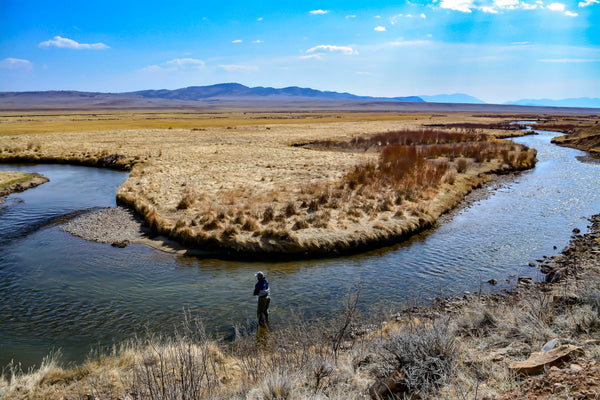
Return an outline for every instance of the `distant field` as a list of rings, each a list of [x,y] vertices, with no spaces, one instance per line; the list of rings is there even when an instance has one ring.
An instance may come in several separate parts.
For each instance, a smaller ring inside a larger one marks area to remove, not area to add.
[[[57,112],[37,113],[0,113],[0,135],[64,133],[121,130],[152,129],[190,129],[234,128],[240,126],[263,125],[301,124],[344,122],[387,121],[398,121],[431,118],[426,114],[414,114],[391,112],[264,112],[205,112],[175,111],[140,111],[138,112],[77,112],[61,113]]]

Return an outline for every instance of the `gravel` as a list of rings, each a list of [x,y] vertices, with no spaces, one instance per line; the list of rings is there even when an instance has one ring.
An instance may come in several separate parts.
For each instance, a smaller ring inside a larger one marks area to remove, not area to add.
[[[141,218],[134,213],[136,212],[124,207],[116,207],[114,208],[107,208],[97,212],[83,215],[72,220],[60,228],[61,230],[82,238],[86,240],[119,245],[125,245],[135,240],[143,238],[146,230],[143,226]]]

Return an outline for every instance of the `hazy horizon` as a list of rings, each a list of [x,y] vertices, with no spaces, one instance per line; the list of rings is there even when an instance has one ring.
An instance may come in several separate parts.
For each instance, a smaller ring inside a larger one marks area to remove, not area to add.
[[[600,92],[600,27],[593,22],[600,20],[600,2],[596,0],[572,1],[467,0],[407,1],[391,6],[381,1],[364,3],[356,1],[262,2],[258,4],[236,1],[221,5],[182,1],[174,5],[157,2],[89,2],[73,4],[61,1],[46,4],[8,0],[0,3],[1,30],[3,39],[0,44],[0,91],[73,90],[107,92],[125,92],[149,89],[168,89],[236,82],[249,86],[277,87],[300,86],[326,91],[347,92],[361,96],[390,97],[464,93],[490,103],[500,103],[522,99],[597,97]]]

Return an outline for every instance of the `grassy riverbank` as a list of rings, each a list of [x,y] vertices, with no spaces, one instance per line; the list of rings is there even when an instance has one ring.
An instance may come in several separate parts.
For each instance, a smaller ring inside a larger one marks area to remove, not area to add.
[[[5,196],[12,193],[24,191],[24,190],[35,187],[48,181],[46,177],[36,173],[14,172],[4,171],[0,171],[0,196]]]
[[[38,369],[25,373],[15,369],[5,370],[0,381],[0,399],[184,399],[293,399],[316,398],[345,399],[385,398],[394,395],[409,398],[436,399],[530,399],[555,398],[594,399],[600,391],[600,216],[592,217],[591,232],[575,236],[562,254],[540,262],[550,282],[537,283],[522,278],[511,291],[485,296],[472,295],[436,301],[432,306],[411,308],[396,314],[358,315],[354,308],[356,297],[350,295],[345,312],[333,320],[310,324],[300,318],[288,327],[265,333],[243,335],[241,330],[236,341],[229,343],[214,341],[206,335],[198,321],[188,321],[173,338],[156,337],[145,340],[135,340],[117,347],[109,354],[94,356],[80,366],[61,367],[58,357],[49,357]],[[535,353],[554,339],[558,339],[547,355],[568,349],[570,354],[547,364],[536,371],[524,369],[515,361],[535,358]]]
[[[573,129],[566,135],[553,138],[552,142],[559,145],[570,147],[586,151],[593,157],[600,159],[600,125],[597,120],[593,125],[575,128]]]
[[[432,224],[440,215],[453,207],[464,195],[490,178],[490,174],[507,173],[533,166],[535,154],[518,145],[498,140],[493,136],[521,134],[504,117],[460,114],[442,115],[398,113],[173,113],[137,113],[4,115],[0,131],[4,143],[0,148],[0,161],[21,161],[71,163],[132,170],[129,178],[118,190],[117,201],[136,210],[157,233],[200,251],[231,257],[311,256],[361,250],[399,240]],[[422,142],[394,143],[372,142],[371,138],[387,132],[428,133],[439,139],[422,138]],[[409,171],[388,157],[394,154],[401,158],[410,153],[419,153]],[[401,151],[386,150],[386,145],[407,147]],[[340,146],[314,146],[326,141]],[[86,131],[100,128],[104,120],[107,124],[101,131]],[[451,135],[463,135],[458,143]],[[392,171],[404,171],[401,177]]]

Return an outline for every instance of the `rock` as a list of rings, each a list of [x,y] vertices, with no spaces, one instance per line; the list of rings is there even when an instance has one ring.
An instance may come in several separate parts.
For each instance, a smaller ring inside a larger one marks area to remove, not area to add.
[[[529,286],[533,283],[533,279],[529,277],[519,277],[518,280],[518,285],[523,286]]]
[[[569,361],[574,358],[583,354],[582,348],[574,345],[563,345],[545,352],[533,352],[528,359],[524,361],[516,361],[510,364],[509,369],[514,373],[529,375],[538,373],[549,367],[559,365]]]
[[[563,268],[555,268],[546,274],[545,281],[549,283],[552,283],[557,282],[561,280],[565,277],[565,269]]]
[[[577,373],[583,370],[583,369],[584,368],[577,364],[571,364],[570,367],[570,371],[573,373]]]
[[[574,228],[572,232],[576,234],[579,234],[581,232],[580,229],[576,228]]]
[[[561,295],[563,294],[559,295],[554,295],[553,298],[552,302],[554,306],[562,308],[577,305],[582,303],[581,299],[576,295],[572,294],[567,294]]]
[[[545,352],[548,351],[552,350],[556,345],[558,343],[558,339],[555,338],[548,342],[543,346],[541,350]]]
[[[487,282],[491,285],[495,285],[497,284],[497,280],[493,279],[489,279]]]
[[[530,348],[527,344],[520,342],[513,342],[507,346],[494,351],[490,353],[488,357],[484,358],[493,361],[500,361],[506,357],[513,357],[522,355],[530,352]]]
[[[537,265],[535,263],[531,262],[527,265],[529,265],[529,267],[534,267]]]
[[[113,242],[111,245],[111,246],[119,248],[123,248],[127,246],[127,242],[126,241],[122,241],[120,242]]]

